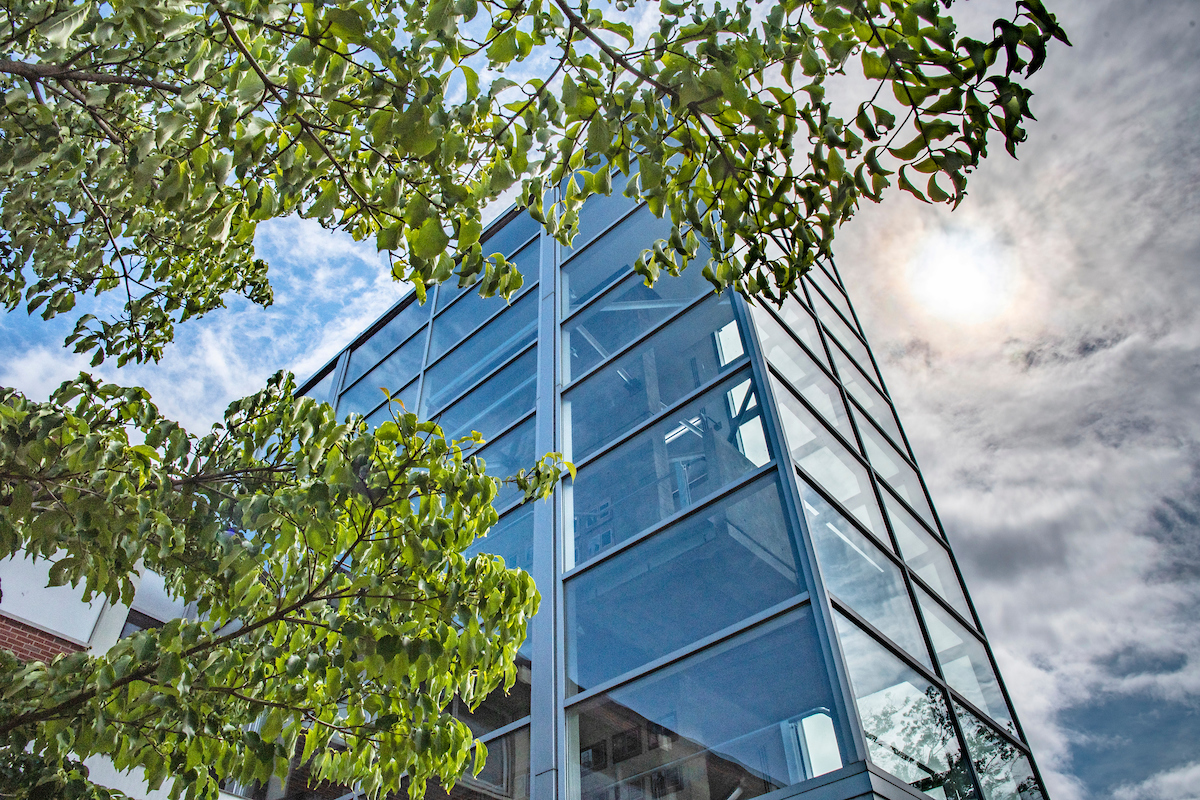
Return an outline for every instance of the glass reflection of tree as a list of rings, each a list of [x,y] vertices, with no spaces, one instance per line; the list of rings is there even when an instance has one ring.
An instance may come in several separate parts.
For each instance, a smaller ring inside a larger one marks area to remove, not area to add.
[[[976,772],[987,800],[1045,800],[1045,796],[1024,755],[1004,737],[968,712],[960,710],[959,715],[967,745],[967,751],[971,753]]]
[[[862,720],[872,759],[881,767],[929,795],[947,800],[975,800],[975,796],[946,705],[938,689],[931,686],[923,694],[915,691],[887,693],[887,702]]]

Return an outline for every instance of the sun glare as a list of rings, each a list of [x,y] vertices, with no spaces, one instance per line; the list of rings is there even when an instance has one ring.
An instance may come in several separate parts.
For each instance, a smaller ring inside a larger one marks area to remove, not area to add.
[[[1012,302],[1015,275],[1006,248],[984,232],[972,230],[950,230],[930,234],[908,265],[907,274],[908,287],[914,299],[931,316],[962,324],[978,324],[992,321],[1006,311]]]

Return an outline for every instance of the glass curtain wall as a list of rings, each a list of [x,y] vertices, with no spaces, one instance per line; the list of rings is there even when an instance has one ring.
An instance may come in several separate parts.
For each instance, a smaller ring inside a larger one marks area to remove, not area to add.
[[[406,298],[307,383],[306,392],[377,424],[391,413],[381,387],[456,438],[478,431],[489,473],[503,477],[530,466],[542,450],[557,449],[578,467],[547,506],[520,505],[514,489],[500,491],[498,525],[469,549],[538,575],[544,606],[520,655],[517,685],[472,709],[456,701],[450,710],[488,744],[490,756],[484,771],[432,796],[510,800],[738,800],[823,776],[864,757],[924,795],[945,800],[1043,800],[1044,792],[897,416],[836,268],[818,263],[779,305],[714,292],[697,267],[649,286],[632,269],[638,256],[669,228],[644,207],[616,196],[588,200],[572,247],[557,246],[526,216],[513,212],[491,227],[483,244],[517,263],[524,286],[510,301],[480,299],[469,285],[440,285],[423,306]]]

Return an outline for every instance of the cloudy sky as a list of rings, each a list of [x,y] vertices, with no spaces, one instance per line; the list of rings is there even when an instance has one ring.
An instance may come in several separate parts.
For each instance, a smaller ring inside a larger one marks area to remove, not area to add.
[[[904,194],[865,209],[840,233],[838,262],[919,458],[1055,800],[1196,800],[1200,795],[1200,201],[1200,3],[1196,0],[1049,0],[1076,46],[1057,48],[1033,83],[1035,122],[1016,162],[998,151],[972,180],[969,199],[955,212],[922,206]],[[109,379],[149,386],[162,409],[196,431],[206,428],[232,399],[254,391],[279,367],[307,376],[400,296],[373,247],[338,238],[295,219],[262,227],[258,247],[271,264],[277,304],[266,311],[233,302],[229,310],[184,326],[160,366],[98,370]],[[87,364],[58,346],[70,326],[35,322],[16,314],[0,318],[0,382],[40,397]],[[956,7],[964,32],[1012,9],[1011,0],[976,0]]]

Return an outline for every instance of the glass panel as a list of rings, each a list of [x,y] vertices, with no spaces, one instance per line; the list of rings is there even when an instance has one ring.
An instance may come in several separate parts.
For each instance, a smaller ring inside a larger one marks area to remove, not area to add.
[[[971,620],[971,613],[960,583],[949,556],[944,547],[906,510],[888,492],[883,491],[884,506],[896,537],[901,554],[914,573],[936,592],[967,620]]]
[[[532,573],[533,560],[534,504],[525,504],[504,515],[488,532],[484,537],[478,538],[464,551],[464,557],[469,558],[481,553],[500,556],[508,569],[520,569]],[[500,727],[529,714],[528,674],[518,677],[518,683],[524,680],[522,712],[495,726]],[[518,652],[527,660],[531,657],[531,627],[528,627],[525,641]],[[512,691],[522,688],[518,685]]]
[[[414,298],[407,306],[389,321],[367,341],[355,348],[350,354],[344,385],[349,386],[377,364],[381,359],[418,330],[429,317],[430,304],[420,304]]]
[[[438,411],[500,364],[535,340],[537,317],[536,293],[527,293],[510,308],[489,322],[455,350],[426,371],[421,414],[432,415]]]
[[[303,394],[314,399],[318,402],[323,403],[331,403],[333,400],[332,396],[333,380],[336,370],[336,365],[326,371],[326,373],[305,392]]]
[[[473,296],[463,300],[435,318],[432,327],[429,357],[431,363],[465,338],[484,321],[509,304],[503,297],[484,298]],[[522,293],[537,282],[539,263],[538,243],[535,241],[512,257],[524,279]]]
[[[880,475],[924,520],[930,527],[937,527],[935,519],[916,470],[904,459],[896,449],[857,409],[852,409],[854,418],[862,437],[868,460]]]
[[[834,614],[871,761],[926,794],[939,800],[973,800],[976,795],[942,692],[892,654],[843,615]]]
[[[438,415],[437,420],[448,440],[467,435],[472,431],[479,431],[487,440],[533,409],[536,398],[536,371],[537,349],[532,346],[528,351]]]
[[[570,247],[562,248],[560,259],[564,260],[576,251],[581,249],[601,232],[619,218],[634,209],[638,203],[636,199],[625,197],[622,192],[617,191],[607,196],[601,195],[593,195],[584,204],[579,214],[578,231]]]
[[[604,444],[643,421],[661,412],[683,396],[715,378],[745,354],[729,300],[714,297],[655,334],[630,352],[603,368],[563,396],[564,449],[568,459],[581,460]]]
[[[842,350],[834,347],[833,354],[841,384],[866,412],[882,427],[899,449],[904,450],[904,441],[893,409],[876,387],[868,380],[864,374]]]
[[[770,306],[770,311],[781,319],[785,328],[800,340],[817,361],[828,368],[828,362],[816,323],[811,314],[789,294],[781,307]],[[763,309],[756,304],[750,304],[757,323]]]
[[[1013,730],[1012,719],[988,657],[983,643],[957,621],[919,587],[916,593],[945,681],[968,700],[1007,728]]]
[[[429,800],[527,800],[530,796],[530,734],[527,726],[487,743],[488,754],[485,765],[477,776],[472,776],[469,769],[449,792],[432,780],[428,783],[425,798]],[[400,797],[408,797],[407,791],[402,791]]]
[[[590,688],[707,636],[799,593],[801,589],[777,481],[772,478],[758,482],[566,582],[568,692],[573,693]]]
[[[851,330],[833,310],[831,306],[817,293],[813,292],[813,300],[818,318],[823,322],[826,328],[858,364],[866,374],[874,379],[874,369],[866,346]]]
[[[644,206],[622,222],[594,244],[574,257],[562,267],[562,311],[565,316],[602,291],[619,277],[630,271],[639,254],[657,239],[669,235],[671,228],[671,221],[657,218]]]
[[[530,469],[537,457],[535,450],[535,421],[533,417],[481,449],[477,455],[486,461],[488,475],[501,479],[512,476],[522,469]],[[520,497],[522,492],[514,486],[502,484],[493,505],[498,509],[502,509]]]
[[[784,433],[794,460],[807,476],[839,502],[874,535],[880,539],[886,538],[886,530],[875,499],[867,471],[858,459],[785,387],[773,381]]]
[[[588,800],[627,800],[634,798],[685,800],[717,800],[751,798],[839,768],[842,762],[831,720],[832,697],[809,609],[804,608],[759,627],[632,684],[568,710],[569,798]]]
[[[837,308],[851,328],[856,331],[855,319],[846,296],[842,292],[819,267],[815,267],[805,274],[812,285],[809,289],[810,294],[816,290],[820,290],[828,302]]]
[[[579,470],[572,487],[574,537],[568,540],[565,568],[587,561],[617,543],[629,539],[663,519],[702,500],[739,477],[770,460],[756,395],[748,373],[744,372],[658,420],[649,429]]]
[[[1028,759],[1023,753],[983,721],[955,702],[955,711],[959,721],[986,800],[1045,800],[1045,793],[1034,775]]]
[[[520,212],[517,216],[493,234],[484,239],[482,243],[482,253],[485,258],[497,252],[508,257],[540,231],[540,225],[526,214]],[[439,312],[454,299],[468,290],[471,286],[463,287],[448,281],[439,285],[436,308]],[[536,278],[538,259],[535,253],[533,260],[533,275],[527,274],[523,268],[521,271],[527,287]]]
[[[802,504],[827,588],[882,633],[927,667],[932,667],[900,569],[866,536],[861,533],[815,491],[801,481]]]
[[[797,392],[849,441],[853,436],[841,395],[836,386],[814,362],[809,353],[788,334],[775,318],[761,309],[756,309],[755,320],[764,354],[770,364],[778,370]]]
[[[396,409],[396,413],[415,412],[417,399],[418,380],[414,380],[398,392],[393,393],[393,397],[400,401],[405,411]],[[391,404],[385,402],[365,417],[366,421],[371,428],[375,428],[383,422],[392,418],[393,409]],[[380,392],[380,400],[384,399]]]
[[[414,336],[348,389],[342,393],[338,406],[338,413],[343,416],[348,413],[365,414],[375,408],[386,399],[381,389],[386,388],[393,392],[415,378],[420,370],[424,353],[425,336]],[[408,406],[409,410],[415,410],[415,406]]]
[[[696,298],[712,290],[711,284],[703,277],[699,268],[690,268],[677,278],[663,274],[652,288],[645,285],[644,277],[632,275],[625,278],[602,299],[571,319],[562,329],[564,385],[579,376],[659,322],[667,318]]]

